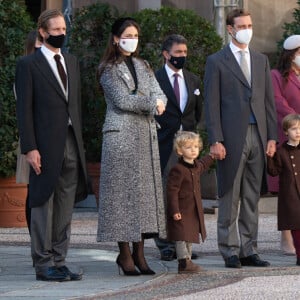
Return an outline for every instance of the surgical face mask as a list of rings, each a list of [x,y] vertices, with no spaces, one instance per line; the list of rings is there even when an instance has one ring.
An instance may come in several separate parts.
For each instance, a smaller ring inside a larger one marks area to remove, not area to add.
[[[300,67],[300,55],[296,55],[293,61],[296,65],[299,69]]]
[[[236,31],[235,36],[233,36],[240,44],[244,44],[248,45],[250,42],[253,34],[253,30],[251,29],[241,29],[243,30]]]
[[[171,56],[171,59],[170,57],[169,62],[177,69],[182,69],[184,66],[186,60],[186,56],[182,56],[178,57]]]
[[[55,36],[48,33],[49,35],[49,36],[46,40],[46,42],[50,45],[55,48],[60,48],[62,47],[64,43],[65,35],[63,34],[59,35],[55,35]]]
[[[121,38],[119,42],[119,46],[125,51],[131,53],[135,52],[137,48],[138,43],[138,39],[125,39]]]

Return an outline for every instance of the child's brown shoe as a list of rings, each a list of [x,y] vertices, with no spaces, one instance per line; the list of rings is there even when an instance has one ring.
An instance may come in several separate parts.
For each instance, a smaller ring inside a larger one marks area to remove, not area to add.
[[[188,258],[186,259],[179,259],[178,262],[178,273],[181,274],[194,273],[198,273],[204,270],[199,266],[195,264]]]

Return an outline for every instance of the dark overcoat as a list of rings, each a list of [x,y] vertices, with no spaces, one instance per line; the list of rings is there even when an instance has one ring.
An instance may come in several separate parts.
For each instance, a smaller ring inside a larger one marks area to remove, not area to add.
[[[195,131],[200,121],[202,109],[202,98],[200,94],[200,78],[194,74],[183,68],[183,73],[188,95],[187,102],[183,113],[180,108],[174,92],[173,86],[172,86],[165,68],[163,67],[154,73],[161,88],[167,97],[168,100],[165,112],[161,115],[155,117],[160,126],[157,132],[158,136],[160,160],[162,172],[163,172],[167,164],[173,149],[173,142],[175,134],[179,129],[182,124],[182,130],[191,131]]]
[[[201,196],[200,175],[210,167],[214,160],[208,155],[200,159],[195,161],[194,165],[184,162],[182,158],[170,171],[167,183],[167,227],[168,239],[172,241],[184,241],[194,243],[199,243],[199,234],[200,232],[203,242],[206,237],[206,232],[204,220],[204,215]],[[181,213],[182,219],[178,221],[173,220],[173,215],[176,213]]]
[[[277,140],[277,131],[276,114],[274,101],[273,90],[268,60],[266,56],[250,49],[251,63],[251,88],[242,72],[242,71],[231,50],[229,44],[223,49],[207,58],[204,81],[204,92],[205,114],[206,123],[210,144],[217,142],[222,142],[226,149],[226,158],[217,162],[217,172],[219,196],[221,197],[232,187],[238,168],[241,158],[247,132],[251,110],[255,116],[262,149],[265,153],[268,140]],[[265,157],[264,178],[263,183],[266,183],[266,159]],[[262,189],[265,193],[268,187],[264,184]]]
[[[277,150],[277,151],[273,158],[268,157],[268,172],[271,176],[275,176],[279,175],[278,209],[277,213],[278,215],[278,230],[300,230],[300,144],[297,147],[291,146],[284,142]]]
[[[71,121],[78,149],[80,161],[80,168],[76,200],[79,201],[85,199],[87,195],[87,176],[82,136],[81,111],[81,97],[80,74],[79,65],[76,58],[69,54],[63,54],[67,70],[68,83],[68,96],[67,98],[45,57],[40,50],[31,55],[22,57],[17,63],[15,84],[17,99],[17,115],[19,132],[21,144],[21,152],[25,154],[30,151],[37,149],[41,156],[42,173],[37,176],[31,167],[30,171],[29,188],[29,203],[31,207],[36,207],[45,203],[53,192],[58,180],[62,166],[64,155],[64,150],[67,134],[69,117]]]

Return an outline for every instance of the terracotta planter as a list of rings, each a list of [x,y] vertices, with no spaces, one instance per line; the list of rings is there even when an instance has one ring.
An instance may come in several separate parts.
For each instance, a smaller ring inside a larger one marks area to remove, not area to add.
[[[97,206],[98,208],[99,200],[99,193],[100,175],[100,162],[98,163],[92,163],[88,162],[87,165],[87,169],[88,175],[90,178],[93,191],[94,194],[96,199]]]
[[[0,227],[27,227],[25,212],[25,205],[27,194],[27,184],[17,184],[14,176],[9,178],[0,178]]]

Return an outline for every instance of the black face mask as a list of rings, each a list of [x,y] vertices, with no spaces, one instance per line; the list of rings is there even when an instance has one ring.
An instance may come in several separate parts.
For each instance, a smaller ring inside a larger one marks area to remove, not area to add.
[[[184,66],[186,59],[186,57],[185,56],[177,57],[171,56],[171,59],[170,57],[169,62],[177,69],[182,69]]]
[[[61,48],[63,46],[64,42],[65,36],[64,34],[58,35],[55,36],[48,33],[49,35],[49,36],[46,40],[46,42],[50,45],[55,48]]]

